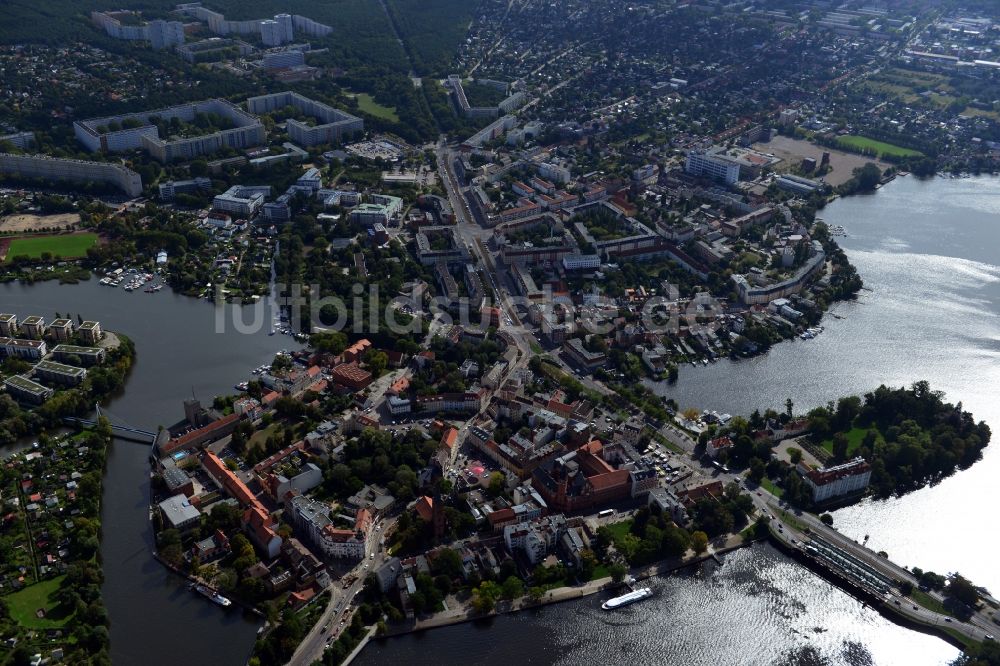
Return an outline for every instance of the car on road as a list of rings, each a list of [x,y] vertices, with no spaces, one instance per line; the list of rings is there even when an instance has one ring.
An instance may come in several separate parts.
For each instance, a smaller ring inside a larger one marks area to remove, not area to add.
[[[951,623],[952,621],[952,619],[948,617],[947,617],[943,620],[946,622]]]
[[[898,599],[894,601],[895,605],[900,606],[901,604],[900,599],[899,601]]]
[[[912,608],[914,610],[919,610],[918,606],[917,605],[913,605]]]

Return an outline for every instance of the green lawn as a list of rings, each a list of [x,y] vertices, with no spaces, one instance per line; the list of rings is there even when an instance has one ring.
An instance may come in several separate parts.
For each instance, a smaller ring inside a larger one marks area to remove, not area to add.
[[[62,628],[70,618],[72,614],[71,610],[60,607],[51,597],[60,588],[64,575],[31,585],[4,598],[10,612],[11,617],[21,625],[30,629]],[[44,608],[46,612],[46,618],[38,618],[36,613],[39,608]]]
[[[358,104],[359,110],[376,117],[393,122],[401,121],[394,107],[387,107],[377,103],[368,93],[358,93],[356,97]]]
[[[839,146],[849,149],[859,151],[869,150],[877,152],[879,157],[910,157],[924,155],[919,151],[913,150],[861,136],[853,135],[846,135],[838,139]]]
[[[33,259],[39,259],[44,251],[63,258],[76,258],[85,256],[88,249],[96,244],[98,237],[95,233],[82,233],[80,234],[28,237],[12,239],[7,255],[8,260],[12,257],[25,255]]]
[[[919,589],[914,589],[909,596],[917,604],[934,612],[945,615],[951,615],[945,608],[942,602],[933,597],[929,594]]]
[[[781,521],[797,530],[804,532],[808,526],[794,514],[783,510],[776,512],[779,513],[781,517]]]
[[[617,542],[626,536],[631,533],[631,529],[633,522],[630,518],[629,520],[622,521],[601,526],[607,528],[612,534],[613,541]]]
[[[595,567],[590,579],[595,580],[611,576],[608,566],[603,564],[600,564]]]
[[[847,456],[850,457],[861,445],[865,436],[868,432],[868,428],[861,428],[855,427],[846,433],[849,444],[848,445]],[[833,453],[833,443],[832,438],[823,441],[820,446],[831,454]]]
[[[781,488],[774,484],[771,480],[766,477],[764,477],[761,481],[760,485],[766,490],[770,493],[776,497],[780,498],[784,492]]]
[[[282,422],[278,421],[272,423],[264,429],[256,431],[249,439],[247,445],[247,449],[248,451],[254,448],[264,448],[267,440],[270,436],[276,434],[282,426]]]

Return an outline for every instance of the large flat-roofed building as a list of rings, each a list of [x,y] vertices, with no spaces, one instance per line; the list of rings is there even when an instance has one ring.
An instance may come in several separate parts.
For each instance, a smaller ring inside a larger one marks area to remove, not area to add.
[[[305,146],[311,146],[339,142],[346,136],[364,130],[364,121],[360,118],[294,92],[288,91],[249,98],[246,104],[251,113],[264,114],[290,106],[304,114],[315,118],[318,124],[312,125],[293,119],[286,120],[288,134],[293,142]]]
[[[872,472],[871,465],[861,457],[857,457],[852,460],[832,467],[815,469],[803,464],[799,465],[798,470],[806,483],[812,490],[814,503],[820,503],[836,497],[863,492],[869,485]]]
[[[106,353],[103,348],[95,347],[91,347],[63,344],[58,344],[52,351],[55,358],[60,361],[77,361],[86,366],[96,365],[105,361]]]
[[[306,534],[309,541],[327,557],[353,559],[361,559],[365,557],[370,531],[371,520],[369,511],[365,508],[358,511],[353,529],[335,528],[329,516],[330,505],[302,496],[296,496],[291,500],[290,509],[295,527]]]
[[[134,20],[140,18],[138,12],[123,10],[115,12],[103,12],[95,11],[91,12],[91,20],[97,27],[102,29],[111,37],[122,40],[131,41],[148,41],[153,48],[158,50],[183,44],[185,40],[184,25],[178,21],[156,20],[135,24]],[[127,19],[123,24],[122,19]]]
[[[0,356],[18,358],[26,360],[38,360],[45,356],[47,352],[47,347],[45,342],[41,340],[10,338],[0,338]]]
[[[25,377],[18,375],[14,375],[4,380],[4,386],[7,392],[16,400],[23,402],[34,404],[42,404],[54,395],[54,390],[37,383]]]
[[[35,136],[33,132],[29,131],[17,132],[0,136],[0,143],[4,142],[8,142],[16,148],[21,150],[25,150],[32,147],[35,143]]]
[[[736,184],[740,178],[740,163],[736,160],[718,152],[708,151],[704,152],[698,151],[692,151],[688,154],[684,169],[688,174],[720,181],[730,185]]]
[[[35,376],[41,379],[54,383],[67,386],[75,386],[80,384],[86,376],[86,370],[81,368],[51,361],[43,360],[38,363],[34,369]]]
[[[265,129],[259,119],[227,101],[220,99],[211,99],[152,111],[76,121],[73,126],[76,137],[85,147],[93,152],[121,152],[131,150],[144,150],[160,162],[169,162],[178,159],[188,159],[216,152],[224,148],[242,149],[262,144],[266,141]],[[160,137],[158,127],[151,121],[154,117],[166,121],[176,118],[181,121],[193,122],[198,114],[216,114],[231,122],[232,128],[197,136],[173,139]],[[111,130],[112,123],[122,129]]]
[[[265,69],[277,69],[297,67],[305,65],[305,52],[298,49],[290,49],[263,54],[262,60],[262,64]]]
[[[265,197],[269,196],[271,192],[270,186],[243,186],[237,185],[230,188],[225,192],[213,198],[213,210],[223,211],[250,219],[256,216],[263,206]]]
[[[579,364],[587,368],[592,369],[603,366],[607,361],[606,355],[602,352],[591,352],[585,348],[583,340],[579,338],[571,338],[564,343],[564,349],[569,357]]]
[[[735,286],[741,302],[747,305],[757,305],[767,303],[780,298],[784,298],[801,291],[810,280],[825,268],[825,252],[820,241],[813,241],[811,249],[812,254],[803,265],[799,267],[793,275],[784,280],[769,284],[754,284],[744,275],[732,275],[731,279]]]
[[[162,514],[171,528],[183,531],[196,525],[200,522],[200,518],[201,514],[198,508],[192,505],[189,499],[184,494],[177,494],[159,503],[158,506]]]
[[[349,218],[352,223],[367,227],[372,227],[377,224],[385,226],[389,225],[390,215],[389,208],[385,206],[373,203],[365,203],[358,206],[350,211]]]
[[[42,155],[17,155],[6,153],[0,153],[0,174],[21,178],[34,178],[76,183],[100,182],[111,184],[132,197],[139,196],[142,192],[142,182],[139,174],[119,164],[104,163],[82,160],[55,158]]]
[[[104,335],[99,321],[88,320],[83,322],[79,325],[78,332],[82,339],[89,345],[97,345],[103,339]]]
[[[244,57],[251,55],[255,50],[253,46],[239,39],[218,37],[210,38],[178,45],[175,50],[180,57],[191,63],[204,63],[222,60],[234,54]]]

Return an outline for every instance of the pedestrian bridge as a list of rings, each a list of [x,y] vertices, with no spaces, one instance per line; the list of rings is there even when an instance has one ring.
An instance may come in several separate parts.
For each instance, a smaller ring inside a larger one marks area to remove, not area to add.
[[[102,413],[103,412],[98,405],[95,419],[86,419],[74,417],[66,417],[62,420],[68,425],[72,425],[88,427],[96,427],[101,416],[107,417],[111,423],[111,428],[113,433],[117,438],[144,444],[153,445],[157,440],[159,433],[135,427],[125,423],[115,423],[112,419],[112,415],[106,411]]]

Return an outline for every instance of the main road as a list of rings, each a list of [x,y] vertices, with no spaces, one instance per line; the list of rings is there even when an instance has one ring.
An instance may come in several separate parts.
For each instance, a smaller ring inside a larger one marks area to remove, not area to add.
[[[816,537],[855,557],[872,570],[885,577],[898,583],[907,582],[915,588],[919,587],[919,582],[909,570],[876,553],[824,523],[814,514],[794,509],[760,486],[749,492],[756,509],[771,519],[772,533],[790,547],[801,550]],[[995,629],[988,614],[978,610],[965,622],[933,611],[918,604],[899,591],[898,586],[890,591],[885,600],[895,612],[913,621],[956,631],[968,638],[978,641],[992,639],[992,633]],[[694,456],[696,442],[688,433],[671,424],[659,430],[669,441]],[[733,473],[720,473],[709,467],[710,472],[725,484],[734,483],[746,486],[746,482],[742,475]],[[931,590],[928,594],[938,603],[944,603],[944,596]]]
[[[378,569],[385,561],[384,539],[395,523],[395,517],[384,521],[376,521],[377,537],[371,540],[367,546],[363,560],[342,578],[336,580],[326,589],[332,594],[324,612],[299,645],[289,662],[289,666],[308,666],[321,659],[327,646],[337,639],[342,629],[348,625],[355,609],[352,603],[355,597],[361,590],[368,574]],[[346,589],[342,587],[341,580],[353,575],[355,579]]]

